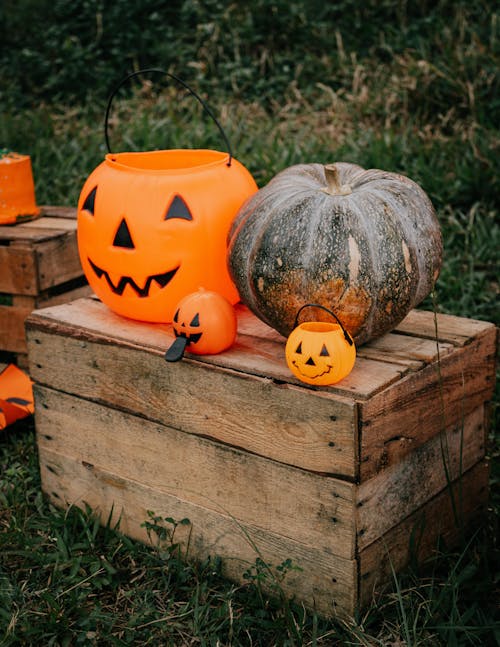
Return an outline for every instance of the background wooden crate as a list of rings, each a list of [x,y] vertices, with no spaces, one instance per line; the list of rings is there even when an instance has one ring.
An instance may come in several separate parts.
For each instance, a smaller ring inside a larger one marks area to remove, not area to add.
[[[24,322],[29,313],[34,310],[65,302],[91,293],[79,261],[76,236],[76,208],[45,206],[41,208],[41,216],[31,221],[8,226],[0,226],[0,352],[5,359],[10,354],[20,366],[27,366],[27,351],[24,327]]]
[[[485,457],[488,400],[493,392],[496,339],[494,324],[441,315],[437,316],[438,342],[433,313],[413,311],[395,331],[360,349],[353,373],[335,387],[317,389],[301,384],[290,375],[284,361],[284,340],[243,308],[238,308],[239,333],[236,345],[223,354],[209,357],[188,357],[176,364],[166,364],[162,355],[173,339],[170,327],[130,321],[115,315],[96,299],[83,299],[33,313],[26,322],[31,376],[35,381],[37,435],[43,488],[57,506],[90,504],[106,520],[111,512],[121,519],[121,531],[146,542],[148,510],[177,520],[188,518],[191,524],[177,528],[176,538],[192,557],[222,556],[226,575],[239,581],[258,555],[275,567],[288,558],[303,570],[289,572],[283,586],[287,593],[324,614],[348,615],[370,601],[373,591],[391,579],[391,569],[401,570],[408,562],[412,545],[418,560],[430,555],[441,538],[453,544],[463,526],[477,518],[487,503],[488,473]]]

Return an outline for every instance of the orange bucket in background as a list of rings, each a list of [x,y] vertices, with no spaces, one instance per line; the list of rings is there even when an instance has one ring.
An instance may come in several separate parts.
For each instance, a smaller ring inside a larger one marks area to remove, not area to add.
[[[176,76],[157,69],[148,69],[128,75],[116,88],[109,99],[105,120],[105,133],[108,152],[103,161],[90,175],[83,186],[78,203],[78,244],[81,263],[89,284],[102,302],[120,315],[144,321],[171,323],[178,302],[185,296],[201,288],[217,292],[233,304],[239,300],[239,295],[229,275],[226,262],[227,238],[231,223],[243,202],[258,189],[248,170],[233,158],[229,142],[220,124],[201,97]],[[205,149],[191,149],[112,153],[109,145],[108,120],[112,99],[123,84],[133,77],[148,72],[157,72],[172,78],[188,90],[200,103],[214,121],[223,137],[227,150],[223,152]]]
[[[13,224],[38,217],[41,209],[36,205],[34,183],[30,156],[11,152],[0,152],[0,225]]]

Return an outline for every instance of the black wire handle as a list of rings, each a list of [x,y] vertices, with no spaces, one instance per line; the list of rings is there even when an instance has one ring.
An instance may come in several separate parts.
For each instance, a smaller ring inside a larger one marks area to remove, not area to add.
[[[118,84],[112,92],[108,100],[105,116],[104,130],[106,145],[109,153],[112,153],[109,141],[108,132],[108,124],[112,101],[119,90],[123,85],[131,79],[140,75],[148,73],[160,73],[172,79],[187,89],[190,94],[196,98],[203,108],[212,119],[218,128],[224,140],[229,157],[227,166],[231,166],[233,156],[230,143],[220,123],[204,100],[185,82],[175,75],[158,68],[147,68],[129,74]]]
[[[334,312],[324,306],[320,304],[313,303],[309,303],[300,307],[297,312],[293,328],[296,328],[298,324],[298,319],[300,314],[305,308],[309,307],[313,307],[321,309],[333,316],[337,322],[340,326],[344,334],[346,341],[351,345],[353,344],[353,340],[341,322],[338,318],[334,313]]]

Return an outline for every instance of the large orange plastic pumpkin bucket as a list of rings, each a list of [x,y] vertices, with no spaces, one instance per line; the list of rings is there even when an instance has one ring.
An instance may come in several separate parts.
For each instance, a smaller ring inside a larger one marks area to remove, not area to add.
[[[228,140],[220,124],[201,97],[176,76],[156,69],[148,69],[128,75],[115,89],[108,102],[105,121],[105,132],[108,151],[104,161],[90,174],[82,189],[78,204],[78,245],[81,263],[89,284],[100,299],[116,313],[130,318],[152,322],[171,323],[176,306],[184,296],[201,288],[218,292],[234,305],[240,298],[229,275],[226,261],[227,237],[231,223],[243,202],[258,189],[249,171],[233,157]],[[183,86],[197,99],[212,118],[223,136],[228,151],[188,149],[111,153],[107,128],[111,102],[119,88],[129,79],[145,72],[159,72],[172,78]]]

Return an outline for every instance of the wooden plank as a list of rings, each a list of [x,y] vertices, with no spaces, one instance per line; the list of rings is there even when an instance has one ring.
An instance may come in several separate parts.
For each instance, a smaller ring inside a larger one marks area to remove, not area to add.
[[[38,294],[39,290],[36,267],[36,258],[34,250],[28,247],[13,248],[0,245],[0,292],[8,294],[25,294],[34,296]]]
[[[56,334],[27,327],[31,376],[38,382],[60,390],[105,403],[109,406],[132,412],[154,421],[163,422],[187,432],[210,437],[233,446],[292,465],[319,472],[338,473],[354,479],[357,461],[357,430],[356,407],[353,402],[335,399],[288,385],[283,385],[242,373],[229,371],[187,360],[173,365],[166,363],[160,353],[154,354],[123,343],[97,342],[84,336],[71,336],[63,330]]]
[[[26,318],[34,308],[35,301],[35,297],[25,297],[25,299],[31,299],[32,303],[32,308],[27,305],[23,306],[14,306],[0,305],[0,350],[18,353],[26,353],[27,349],[24,327],[24,322]]]
[[[40,296],[37,300],[37,309],[41,309],[51,307],[62,304],[67,303],[86,297],[90,296],[92,290],[88,284],[84,284],[79,287],[69,290],[52,294],[50,290]]]
[[[380,538],[361,551],[359,557],[360,589],[360,607],[367,606],[371,603],[374,593],[393,580],[393,571],[400,572],[411,563],[420,563],[438,553],[440,541],[444,541],[444,546],[449,549],[456,545],[465,531],[484,514],[487,506],[489,469],[486,461],[480,461],[464,474],[460,480],[455,481],[450,489],[445,489]]]
[[[76,222],[62,219],[58,219],[51,223],[47,223],[48,226],[44,226],[45,219],[24,222],[10,227],[4,226],[0,226],[0,245],[5,246],[7,245],[13,248],[18,247],[34,246],[39,243],[51,239],[55,236],[64,234],[69,230],[74,230],[76,226]]]
[[[49,205],[44,205],[40,207],[41,211],[41,216],[49,216],[55,218],[71,219],[76,220],[77,216],[77,211],[76,207],[65,206]]]
[[[38,297],[22,295],[12,295],[10,305],[0,305],[0,350],[23,354],[27,354],[27,345],[25,333],[25,319],[37,308],[43,308],[71,301],[88,295],[92,291],[88,285],[85,285],[80,287],[53,295],[48,291]]]
[[[470,342],[472,338],[491,333],[491,329],[494,328],[494,324],[488,322],[438,313],[436,320],[433,312],[418,310],[413,310],[407,316],[396,328],[397,332],[435,340],[436,338],[436,322],[437,324],[437,339],[442,342],[451,343],[458,346],[462,346]]]
[[[63,234],[69,231],[76,231],[77,224],[75,218],[63,218],[50,215],[24,223],[27,225],[24,230],[28,238],[32,238],[37,239],[38,234],[42,231],[51,230],[53,235]]]
[[[358,548],[361,550],[380,537],[444,489],[472,466],[484,458],[485,452],[485,417],[484,406],[480,405],[460,423],[448,429],[446,433],[439,434],[407,455],[397,463],[370,479],[360,484],[357,493],[357,520]]]
[[[313,387],[305,385],[293,377],[286,364],[283,343],[269,339],[255,338],[239,334],[236,343],[224,353],[202,357],[186,354],[199,362],[279,381],[283,383],[299,385],[307,391],[359,399],[365,399],[384,389],[410,371],[411,367],[359,358],[351,374],[340,383],[331,387]],[[41,327],[51,326],[51,319],[61,331],[64,325],[65,334],[90,334],[97,339],[116,340],[123,340],[139,346],[163,353],[173,341],[174,336],[170,325],[151,324],[130,320],[115,314],[102,303],[94,299],[88,299],[78,303],[76,307],[62,307],[52,310],[45,310],[42,315],[33,319],[30,325]]]
[[[79,257],[76,232],[74,229],[37,245],[36,252],[38,271],[39,292],[49,289],[54,286],[60,285],[79,277],[84,276]]]
[[[35,389],[35,416],[40,451],[45,449],[70,457],[76,462],[95,466],[126,479],[169,493],[177,498],[236,519],[244,525],[249,525],[290,538],[299,543],[349,559],[354,559],[355,547],[353,485],[341,480],[318,475],[272,461],[107,407],[37,385]]]
[[[380,338],[362,346],[358,350],[358,356],[376,359],[382,361],[399,361],[410,364],[413,370],[417,370],[437,360],[438,356],[442,357],[452,352],[454,348],[453,344],[437,343],[433,340],[425,339],[418,337],[412,337],[399,334],[389,333]]]
[[[45,216],[13,226],[0,226],[0,291],[9,294],[23,294],[35,296],[46,289],[83,275],[83,271],[80,264],[76,239],[76,210],[69,208],[47,207],[42,210]]]
[[[483,329],[484,333],[473,339],[469,344],[457,347],[454,351],[443,356],[440,361],[404,378],[367,401],[360,404],[361,443],[360,456],[361,480],[366,480],[381,470],[397,462],[445,428],[460,422],[464,416],[492,397],[495,380],[496,333],[494,325]]]
[[[111,515],[114,522],[120,521],[120,531],[133,538],[149,544],[151,540],[142,524],[149,520],[148,510],[164,518],[171,518],[178,522],[188,518],[190,525],[177,525],[174,541],[179,544],[185,558],[198,560],[218,556],[222,558],[223,575],[238,582],[244,582],[243,573],[254,565],[257,555],[274,568],[289,558],[301,570],[288,572],[282,586],[285,594],[327,616],[349,617],[354,611],[357,594],[357,565],[355,560],[347,560],[320,548],[302,544],[289,537],[247,524],[243,525],[230,516],[176,497],[164,490],[150,487],[97,466],[82,463],[42,446],[40,452],[42,486],[54,504],[60,507],[88,505],[100,514],[103,524]],[[172,525],[164,524],[168,530]],[[153,535],[153,546],[157,538]]]

